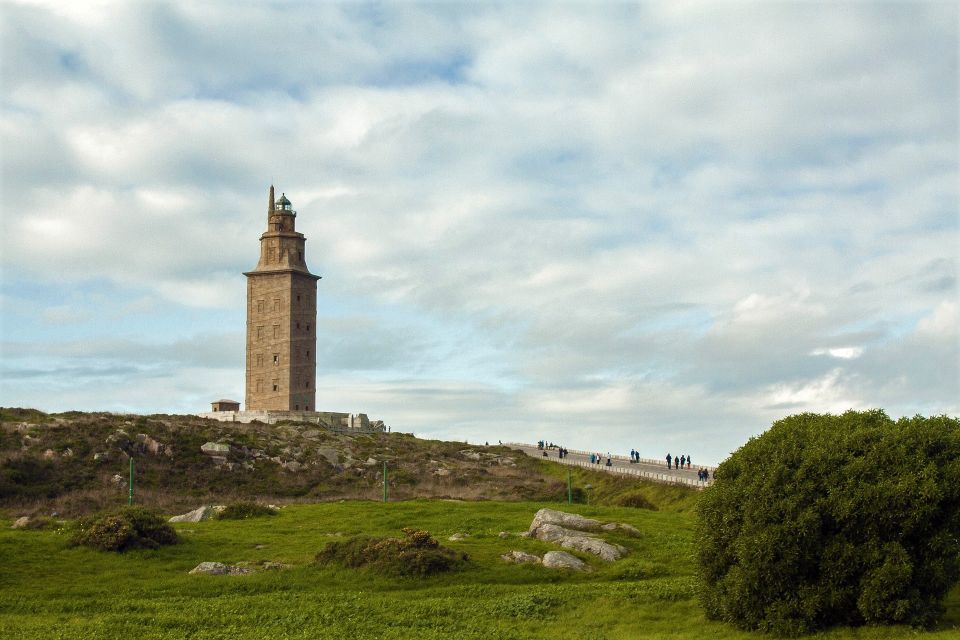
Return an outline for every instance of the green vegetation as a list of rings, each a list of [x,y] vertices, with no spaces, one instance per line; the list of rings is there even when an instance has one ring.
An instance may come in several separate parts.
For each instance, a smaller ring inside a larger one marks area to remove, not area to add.
[[[85,546],[96,550],[121,552],[133,549],[156,549],[162,546],[174,544],[178,541],[177,533],[160,514],[141,507],[126,507],[115,512],[81,519],[76,523],[74,532],[70,539],[70,544],[76,546]]]
[[[566,477],[549,465],[503,446],[480,446],[421,439],[402,433],[347,434],[334,432],[312,423],[246,424],[214,421],[193,416],[153,415],[149,416],[73,412],[49,414],[30,409],[0,408],[0,508],[15,509],[19,514],[76,516],[111,508],[125,492],[131,456],[135,461],[137,500],[174,513],[188,511],[201,504],[222,504],[242,501],[280,504],[342,499],[374,499],[382,494],[383,462],[387,461],[390,496],[395,499],[426,497],[483,500],[560,501],[566,499]],[[226,455],[205,455],[200,449],[207,441],[230,447]],[[605,503],[606,497],[589,496],[593,503]],[[576,486],[575,497],[586,498],[583,488]]]
[[[440,545],[427,531],[406,527],[403,538],[388,537],[374,538],[367,536],[356,536],[344,541],[332,541],[315,557],[319,564],[334,562],[348,568],[367,568],[380,575],[397,577],[406,576],[423,577],[452,570],[463,565],[467,558],[466,554]]]
[[[931,628],[943,613],[942,601],[960,576],[960,420],[945,417],[890,419],[881,411],[849,412],[840,416],[803,414],[777,421],[770,430],[746,444],[718,468],[715,484],[699,500],[698,551],[701,601],[709,617],[749,629],[760,629],[788,636],[841,624],[850,625],[899,623]]]
[[[564,640],[596,638],[611,640],[706,638],[713,640],[763,640],[770,637],[706,619],[696,599],[694,515],[660,506],[660,510],[575,505],[571,510],[588,517],[631,524],[640,530],[641,537],[604,535],[631,550],[625,559],[609,564],[579,553],[595,571],[579,575],[552,571],[539,566],[505,564],[498,556],[514,549],[541,555],[556,546],[514,535],[501,540],[499,532],[524,532],[539,507],[566,509],[566,504],[439,501],[388,502],[354,501],[284,507],[277,517],[175,524],[182,543],[157,549],[108,554],[66,544],[63,532],[11,530],[9,519],[0,530],[0,637],[36,640],[61,637],[81,640],[240,639],[444,639],[485,640],[489,638]],[[329,542],[358,536],[391,537],[406,526],[430,531],[445,545],[470,557],[459,570],[421,578],[380,576],[370,571],[344,568],[335,563],[317,565],[313,558]],[[870,627],[854,630],[839,628],[817,635],[818,640],[895,640],[914,632],[906,627]],[[273,562],[293,566],[285,570],[257,570],[244,576],[197,576],[187,572],[204,560],[244,565],[254,569]],[[960,633],[960,590],[953,591],[947,601],[948,611],[939,630],[914,636],[926,640],[950,640]],[[454,542],[445,539],[461,531],[470,537]]]
[[[223,520],[236,520],[277,515],[278,511],[275,508],[250,502],[237,502],[226,506],[223,510],[216,515],[217,518]]]
[[[700,492],[687,486],[654,482],[627,476],[614,475],[603,471],[565,466],[536,458],[529,458],[544,475],[552,477],[563,482],[551,499],[560,502],[567,501],[566,484],[568,473],[573,486],[573,502],[580,504],[623,506],[646,509],[664,509],[672,511],[693,512]]]

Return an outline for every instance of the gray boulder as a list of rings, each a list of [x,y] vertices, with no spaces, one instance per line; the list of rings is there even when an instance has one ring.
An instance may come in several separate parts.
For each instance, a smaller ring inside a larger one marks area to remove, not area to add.
[[[571,530],[552,524],[543,524],[535,531],[534,535],[537,539],[558,544],[564,548],[591,553],[606,561],[614,561],[623,557],[628,550],[620,545],[613,544],[583,532]]]
[[[582,516],[549,509],[541,509],[536,514],[525,536],[557,544],[565,548],[592,553],[606,561],[618,560],[626,554],[627,549],[621,545],[611,544],[587,532],[598,532],[609,528],[599,521],[582,517]],[[616,523],[612,523],[615,529],[620,526]]]
[[[578,558],[566,552],[560,551],[550,551],[545,554],[542,560],[543,567],[557,569],[566,569],[576,571],[590,571],[589,566]]]
[[[189,571],[189,574],[227,575],[238,575],[250,573],[250,569],[243,567],[228,565],[218,562],[202,562],[193,569]]]
[[[209,506],[211,505],[205,505],[185,514],[171,517],[168,521],[172,523],[179,522],[198,522],[212,518],[217,513],[224,510],[225,506],[221,505]]]
[[[26,528],[30,522],[30,518],[26,515],[15,520],[11,527],[11,528],[16,529]]]
[[[601,530],[602,524],[601,522],[578,515],[549,509],[541,509],[536,513],[528,531],[532,532],[542,525],[545,524],[557,525],[569,529],[580,531],[597,531]]]
[[[518,564],[538,564],[542,561],[538,556],[520,551],[514,550],[508,553],[501,555],[501,559],[507,562]]]
[[[205,454],[213,456],[226,456],[230,450],[230,446],[226,444],[207,442],[201,446],[201,451]]]

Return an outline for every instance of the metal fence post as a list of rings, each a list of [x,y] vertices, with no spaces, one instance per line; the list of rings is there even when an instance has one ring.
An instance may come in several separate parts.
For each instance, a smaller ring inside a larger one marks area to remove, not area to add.
[[[387,462],[388,461],[384,460],[383,465],[383,502],[388,502],[388,477]]]
[[[134,497],[134,460],[132,455],[129,460],[129,487],[128,502],[128,506],[132,506]]]

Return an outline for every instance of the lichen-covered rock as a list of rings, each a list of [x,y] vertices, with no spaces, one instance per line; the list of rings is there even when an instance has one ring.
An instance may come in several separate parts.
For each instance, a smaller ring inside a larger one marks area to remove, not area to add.
[[[592,553],[606,561],[618,560],[626,554],[627,549],[623,546],[606,542],[586,532],[598,532],[609,528],[599,521],[582,517],[582,516],[549,509],[541,509],[536,514],[525,536],[557,544],[565,548]],[[612,523],[615,530],[620,526],[616,523]]]
[[[577,514],[567,513],[550,509],[541,509],[536,513],[528,531],[533,532],[542,525],[546,524],[557,525],[569,529],[580,531],[601,531],[602,523],[596,520],[583,517]]]
[[[204,505],[190,512],[176,516],[171,517],[168,521],[173,523],[178,522],[198,522],[209,519],[224,509],[225,505]]]
[[[226,444],[207,442],[201,446],[201,451],[205,454],[213,456],[226,456],[230,451],[230,446]]]
[[[11,527],[11,528],[16,529],[27,528],[30,523],[30,518],[26,515],[15,520]]]
[[[578,558],[566,552],[560,551],[550,551],[545,554],[541,562],[546,568],[561,569],[566,569],[576,571],[589,571],[589,566]]]
[[[202,562],[193,569],[189,571],[189,574],[227,575],[238,575],[250,573],[250,568],[228,565],[218,562]]]
[[[507,562],[518,564],[538,564],[542,561],[538,556],[517,550],[513,550],[508,553],[501,555],[501,559]]]
[[[626,554],[627,550],[620,545],[610,543],[583,532],[571,530],[552,524],[543,524],[535,531],[534,535],[537,539],[558,544],[564,548],[587,552],[594,554],[606,561],[614,561],[620,559]]]

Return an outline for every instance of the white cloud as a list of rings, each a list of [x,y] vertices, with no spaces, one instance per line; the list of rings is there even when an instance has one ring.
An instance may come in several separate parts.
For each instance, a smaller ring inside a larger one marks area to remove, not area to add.
[[[574,5],[243,5],[32,2],[4,6],[0,138],[4,207],[0,222],[4,295],[4,339],[22,344],[99,344],[107,329],[93,330],[83,298],[65,292],[101,287],[114,322],[145,322],[170,344],[243,314],[242,272],[255,264],[269,180],[294,201],[312,269],[319,274],[328,383],[351,402],[414,430],[463,435],[549,430],[584,447],[631,446],[639,423],[648,448],[697,441],[719,457],[791,407],[889,406],[892,412],[956,410],[957,368],[957,7],[943,5],[666,3],[585,10]],[[174,359],[158,364],[172,389],[187,388],[200,363]],[[108,363],[111,371],[134,361],[132,346]],[[69,376],[50,374],[71,398]],[[110,401],[92,386],[90,405]],[[104,372],[100,359],[74,365]],[[34,327],[37,315],[58,323]]]

